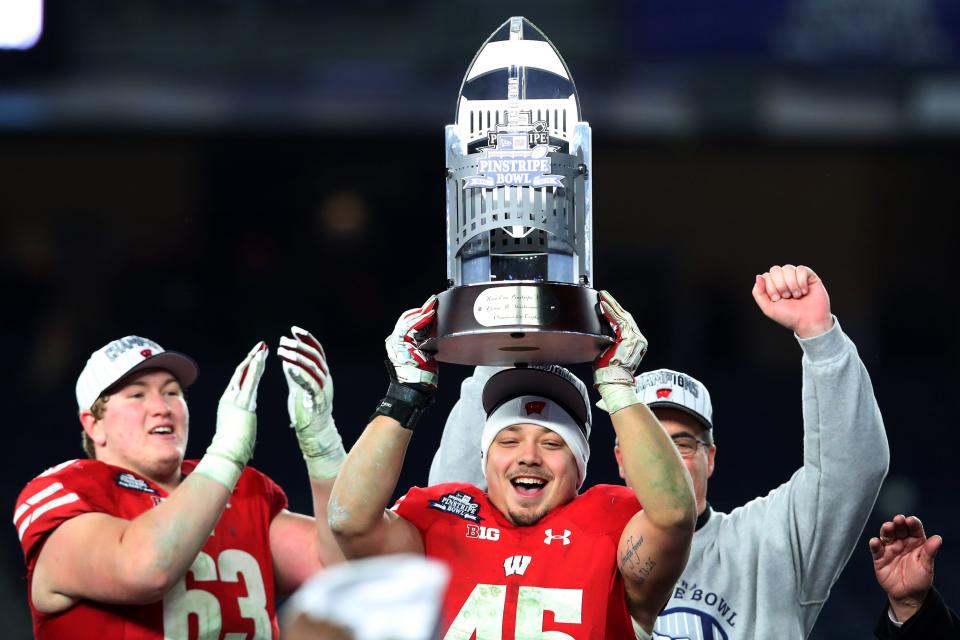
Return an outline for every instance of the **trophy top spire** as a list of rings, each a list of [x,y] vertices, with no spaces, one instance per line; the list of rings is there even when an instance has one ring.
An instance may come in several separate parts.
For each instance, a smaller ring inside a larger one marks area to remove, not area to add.
[[[508,19],[490,35],[477,52],[464,77],[458,98],[456,125],[467,144],[488,140],[488,134],[500,131],[527,131],[533,126],[557,139],[558,146],[568,146],[574,125],[580,121],[579,101],[572,75],[558,50],[540,29],[524,17],[516,16]]]
[[[438,361],[465,364],[569,363],[590,361],[613,341],[607,324],[596,311],[597,292],[592,289],[592,136],[589,123],[581,120],[577,91],[566,63],[544,32],[519,15],[502,23],[483,43],[467,69],[459,93],[455,122],[444,127],[447,241],[447,290],[439,294],[435,327],[421,349],[435,353]]]

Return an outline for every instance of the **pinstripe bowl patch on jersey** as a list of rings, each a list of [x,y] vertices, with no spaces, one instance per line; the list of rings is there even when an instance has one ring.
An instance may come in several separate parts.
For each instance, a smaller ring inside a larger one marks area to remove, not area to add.
[[[428,504],[428,508],[435,509],[474,522],[478,522],[484,518],[478,516],[480,505],[476,503],[470,495],[461,491],[456,491],[458,492],[445,494],[438,500],[430,500]]]

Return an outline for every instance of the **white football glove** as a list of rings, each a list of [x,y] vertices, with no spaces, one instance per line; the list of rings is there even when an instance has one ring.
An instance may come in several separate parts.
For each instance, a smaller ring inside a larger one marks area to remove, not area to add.
[[[615,342],[594,360],[594,385],[603,398],[596,405],[611,414],[623,408],[640,402],[634,386],[634,374],[647,350],[647,341],[640,331],[631,314],[622,308],[607,291],[600,291],[599,298],[601,312],[614,331]]]
[[[258,385],[265,368],[266,358],[269,352],[265,342],[258,342],[236,369],[218,405],[215,435],[205,454],[194,471],[212,478],[232,491],[246,464],[252,456],[256,439],[256,398]]]
[[[293,338],[281,337],[277,355],[283,362],[283,369],[288,387],[288,413],[311,478],[315,480],[326,480],[337,475],[346,457],[346,453],[332,416],[333,400],[333,383],[323,348],[313,335],[301,328],[292,325],[291,331]]]
[[[433,357],[422,352],[419,347],[423,339],[419,334],[427,329],[435,317],[437,296],[433,295],[419,308],[408,310],[401,315],[393,331],[385,340],[387,355],[394,369],[398,382],[405,384],[422,384],[432,389],[437,388],[438,366]]]

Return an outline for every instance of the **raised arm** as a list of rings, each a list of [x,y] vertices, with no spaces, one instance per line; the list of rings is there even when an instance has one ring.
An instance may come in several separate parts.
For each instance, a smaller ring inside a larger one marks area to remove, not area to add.
[[[133,519],[128,520],[97,512],[85,513],[66,521],[50,534],[38,558],[33,578],[31,595],[38,610],[48,614],[63,611],[81,599],[120,604],[144,604],[159,601],[182,578],[208,539],[223,511],[231,493],[253,451],[256,435],[256,393],[267,354],[266,343],[257,344],[237,368],[219,403],[215,437],[195,470],[159,504]]]
[[[786,515],[782,522],[800,572],[800,597],[806,602],[822,602],[855,547],[875,501],[889,464],[889,451],[883,423],[868,374],[852,342],[843,333],[831,310],[829,297],[822,281],[812,269],[803,266],[784,265],[773,267],[755,279],[752,295],[764,315],[795,333],[803,350],[803,381],[804,463],[788,484],[776,491],[767,502],[770,508],[783,508]]]
[[[621,537],[618,550],[620,569],[624,577],[632,616],[646,631],[651,631],[657,616],[668,599],[687,562],[696,519],[696,507],[691,483],[676,448],[652,412],[644,405],[639,403],[625,407],[610,416],[618,437],[626,481],[636,494],[644,508],[628,522]]]
[[[283,363],[283,369],[288,388],[287,406],[291,427],[295,432],[308,472],[314,513],[313,517],[284,510],[271,522],[270,542],[279,593],[291,593],[320,568],[343,561],[344,557],[331,532],[327,520],[327,508],[334,480],[347,456],[332,416],[333,404],[333,381],[323,348],[317,339],[305,329],[294,326],[291,330],[292,337],[281,337],[277,355]]]
[[[647,343],[630,315],[606,292],[600,292],[600,303],[603,314],[614,329],[616,341],[595,363],[594,382],[603,399],[599,406],[610,413],[619,444],[627,483],[644,507],[627,524],[620,538],[618,552],[620,571],[624,578],[630,614],[642,628],[651,633],[656,618],[669,596],[687,561],[696,518],[696,507],[691,480],[673,443],[652,412],[641,403],[636,393],[633,375],[645,352]]]
[[[481,461],[481,436],[486,417],[481,400],[483,388],[490,377],[503,368],[494,366],[477,366],[471,375],[462,382],[460,396],[448,416],[443,431],[440,444],[431,464],[428,483],[429,486],[451,482],[465,482],[485,490],[486,484]]]
[[[328,512],[328,521],[336,539],[347,558],[353,558],[400,552],[423,552],[422,538],[416,528],[386,508],[395,489],[412,432],[423,410],[432,402],[437,383],[437,366],[435,361],[419,349],[420,338],[435,316],[436,297],[432,295],[422,307],[404,312],[385,342],[390,365],[391,380],[386,396],[377,407],[373,418],[352,448],[334,484]]]

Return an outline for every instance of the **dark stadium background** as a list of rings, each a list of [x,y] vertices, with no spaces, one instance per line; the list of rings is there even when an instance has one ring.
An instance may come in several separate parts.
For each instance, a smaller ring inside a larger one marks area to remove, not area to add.
[[[870,370],[888,431],[893,461],[879,504],[814,630],[814,639],[868,638],[884,597],[873,576],[865,540],[893,513],[915,513],[946,542],[937,560],[937,584],[953,607],[960,606],[960,519],[957,515],[958,379],[957,157],[960,150],[960,7],[949,0],[859,2],[855,0],[576,2],[487,3],[363,0],[336,7],[296,0],[166,1],[47,2],[43,37],[33,50],[0,52],[0,342],[3,346],[6,460],[0,503],[10,511],[21,485],[48,466],[82,454],[72,386],[89,352],[114,338],[135,332],[196,357],[202,375],[189,394],[192,434],[188,455],[199,456],[211,439],[215,404],[235,365],[260,338],[272,344],[294,323],[312,330],[326,346],[336,385],[335,418],[348,445],[356,438],[385,387],[382,340],[399,314],[445,286],[443,126],[452,121],[459,81],[482,40],[509,15],[526,15],[556,43],[572,72],[594,134],[595,280],[634,313],[651,344],[644,366],[681,368],[704,381],[712,392],[719,452],[709,501],[726,511],[784,482],[801,463],[800,350],[789,333],[762,317],[750,297],[753,275],[778,262],[808,263],[824,278],[837,316]],[[286,488],[293,509],[309,510],[307,479],[285,413],[286,388],[275,363],[260,385],[260,438],[253,463]],[[443,366],[439,401],[419,426],[400,486],[423,483],[445,418],[468,368]],[[22,560],[12,525],[0,553],[3,637],[30,636]],[[597,413],[588,483],[616,482],[610,423]]]

